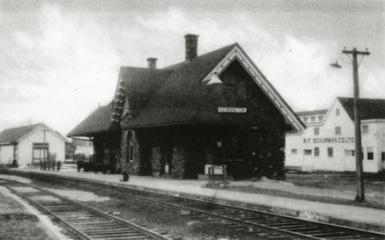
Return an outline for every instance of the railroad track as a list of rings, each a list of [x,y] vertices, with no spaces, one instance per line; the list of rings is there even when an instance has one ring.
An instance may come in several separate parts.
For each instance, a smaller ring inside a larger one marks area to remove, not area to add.
[[[157,194],[150,193],[146,192],[136,191],[134,195],[129,193],[131,198],[133,196],[143,201],[148,201],[168,206],[177,210],[182,209],[198,214],[194,216],[201,220],[207,219],[212,222],[216,222],[224,220],[228,223],[232,223],[230,227],[236,230],[245,231],[247,229],[251,232],[261,228],[267,229],[273,231],[272,239],[296,239],[333,240],[356,240],[385,240],[384,234],[335,225],[304,220],[268,212],[240,208],[193,199]]]
[[[103,212],[79,202],[74,201],[38,187],[36,185],[24,184],[9,181],[5,181],[5,185],[10,191],[26,200],[33,205],[58,221],[66,227],[77,239],[102,240],[172,240],[172,238],[163,235],[132,222],[127,221],[107,213]]]
[[[267,239],[303,239],[326,240],[359,240],[385,240],[385,234],[331,224],[305,220],[296,218],[258,210],[241,208],[205,201],[151,192],[99,183],[81,181],[60,177],[54,177],[44,176],[46,178],[50,178],[56,181],[63,182],[77,186],[82,185],[88,189],[93,188],[105,192],[107,191],[113,194],[125,197],[129,200],[135,199],[142,204],[151,204],[161,209],[162,207],[180,212],[181,210],[191,214],[191,217],[199,220],[216,223],[221,223],[232,230],[242,232],[249,235],[261,233],[261,229],[267,230],[268,234]],[[41,179],[43,176],[33,176]]]

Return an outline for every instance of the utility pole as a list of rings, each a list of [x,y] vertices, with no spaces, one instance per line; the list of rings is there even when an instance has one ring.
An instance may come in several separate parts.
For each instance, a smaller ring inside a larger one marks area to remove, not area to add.
[[[362,148],[361,139],[361,129],[360,118],[358,110],[359,90],[358,64],[357,59],[357,55],[368,55],[370,54],[367,50],[363,51],[358,51],[355,47],[351,50],[343,50],[342,53],[345,54],[352,55],[353,73],[354,95],[353,101],[354,103],[354,117],[355,139],[355,157],[356,163],[357,185],[357,190],[356,201],[361,202],[365,201],[364,188],[363,164]]]
[[[45,128],[44,127],[41,131],[43,132],[43,161],[45,164],[46,158],[46,153],[45,155],[46,151],[46,132],[49,131]],[[47,154],[48,152],[48,147],[47,149]]]

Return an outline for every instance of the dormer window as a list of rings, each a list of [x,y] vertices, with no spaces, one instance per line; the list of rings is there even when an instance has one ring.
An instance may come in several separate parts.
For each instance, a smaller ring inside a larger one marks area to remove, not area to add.
[[[316,117],[315,116],[311,116],[311,122],[315,122],[316,121]]]

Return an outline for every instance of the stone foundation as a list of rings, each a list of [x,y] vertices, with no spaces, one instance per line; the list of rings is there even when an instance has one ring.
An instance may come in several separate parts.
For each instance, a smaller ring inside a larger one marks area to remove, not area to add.
[[[188,128],[176,131],[171,128],[154,129],[148,130],[141,130],[122,133],[126,139],[122,139],[122,163],[123,169],[127,169],[129,174],[160,176],[170,174],[173,178],[186,179],[196,179],[198,174],[204,174],[204,165],[208,163],[219,164],[227,164],[228,173],[235,178],[266,177],[274,179],[284,179],[284,135],[283,131],[277,128],[252,131],[241,129],[240,130],[228,128],[228,135],[220,135],[215,138],[215,133],[223,134],[226,128],[216,130],[197,128]],[[243,148],[240,159],[226,159],[231,155],[225,155],[226,146],[216,147],[216,139],[227,139],[227,142],[231,142],[231,137],[233,133],[243,136],[248,140]],[[133,145],[134,151],[134,158],[130,163],[126,160],[128,156],[128,145],[131,141]],[[168,165],[169,172],[166,171]]]

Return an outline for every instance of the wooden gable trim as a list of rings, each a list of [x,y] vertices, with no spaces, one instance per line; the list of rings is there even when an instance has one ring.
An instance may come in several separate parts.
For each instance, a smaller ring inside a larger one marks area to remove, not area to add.
[[[119,124],[122,118],[124,107],[126,103],[126,94],[123,77],[121,77],[123,73],[123,68],[121,68],[120,71],[118,81],[113,100],[112,107],[113,108],[112,115],[110,119],[110,122]]]
[[[266,95],[270,98],[273,103],[284,117],[291,125],[295,129],[298,131],[303,131],[306,127],[290,107],[283,99],[275,89],[247,55],[241,47],[237,44],[227,55],[203,80],[204,82],[208,82],[214,74],[219,74],[223,72],[233,61],[238,60],[241,65],[245,69]]]

